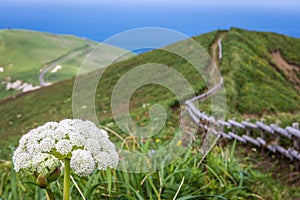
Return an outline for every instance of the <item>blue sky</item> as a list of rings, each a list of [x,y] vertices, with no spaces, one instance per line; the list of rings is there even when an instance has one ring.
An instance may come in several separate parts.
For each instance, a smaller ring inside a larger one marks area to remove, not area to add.
[[[249,1],[235,0],[2,0],[2,2],[21,3],[58,3],[81,3],[86,4],[90,3],[105,4],[133,4],[138,5],[155,4],[172,6],[195,5],[218,5],[222,6],[226,5],[233,6],[257,6],[286,7],[300,7],[300,0],[253,0]]]

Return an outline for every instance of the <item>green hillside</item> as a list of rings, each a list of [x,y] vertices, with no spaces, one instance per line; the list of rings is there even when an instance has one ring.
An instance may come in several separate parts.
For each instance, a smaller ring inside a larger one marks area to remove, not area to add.
[[[18,98],[4,100],[0,107],[1,113],[3,113],[0,126],[1,130],[0,137],[4,139],[6,144],[16,144],[16,136],[20,137],[21,134],[38,125],[50,120],[58,120],[69,117],[72,117],[72,112],[71,108],[72,104],[72,99],[73,79],[71,80],[63,81],[48,87],[23,95]],[[174,60],[171,55],[164,55],[168,53],[159,50],[147,53],[146,53],[116,64],[112,67],[109,67],[103,75],[103,79],[101,79],[96,96],[97,97],[96,102],[99,102],[96,109],[99,111],[100,120],[102,121],[111,122],[110,102],[110,98],[113,87],[112,87],[120,76],[130,69],[146,61],[150,63],[153,61],[155,62],[162,63],[179,68],[184,61],[183,59],[178,58]],[[176,103],[173,99],[168,97],[174,97],[167,89],[158,86],[159,90],[156,90],[157,86],[153,87],[153,86],[143,91],[148,93],[147,95],[139,94],[139,89],[136,94],[148,98],[146,99],[134,100],[132,103],[135,107],[141,109],[142,101],[151,102],[159,101],[164,103],[170,112],[169,105]],[[208,48],[213,41],[215,33],[204,35],[196,39],[206,42],[204,44]],[[195,74],[194,83],[198,88],[202,88],[203,83],[197,80],[202,77]],[[164,97],[151,95],[151,92],[155,92],[166,95]],[[194,74],[184,69],[180,70],[187,75]],[[170,59],[165,60],[166,56],[170,56]],[[146,116],[140,121],[147,120]],[[5,148],[1,151],[8,152]],[[34,103],[37,99],[38,104]],[[143,116],[135,116],[138,118]],[[33,105],[35,109],[32,109]]]
[[[86,56],[97,44],[96,42],[68,35],[58,35],[31,31],[19,30],[0,30],[0,93],[0,100],[19,93],[23,90],[16,90],[14,89],[6,90],[7,83],[13,83],[19,79],[22,83],[27,83],[35,86],[40,86],[39,76],[42,70],[46,70],[44,76],[44,83],[51,83],[67,79],[75,76],[78,69]],[[117,54],[120,49],[107,45],[108,51],[102,54],[104,61],[106,56]],[[63,67],[56,70],[58,71],[51,71],[57,66]]]
[[[223,57],[221,65],[221,69],[225,82],[227,101],[227,117],[243,117],[243,115],[254,117],[270,116],[281,120],[286,123],[296,119],[299,115],[300,107],[300,95],[294,86],[276,66],[270,55],[273,50],[280,48],[283,55],[295,63],[300,63],[300,58],[292,54],[300,49],[300,40],[272,33],[250,32],[239,29],[230,29],[222,41],[223,45]],[[7,144],[16,144],[17,138],[32,128],[51,120],[58,120],[72,116],[72,95],[73,79],[60,82],[49,87],[23,95],[15,99],[7,99],[0,104],[1,119],[0,124],[0,133],[1,143],[5,144],[2,149],[3,155],[7,156]],[[104,125],[111,122],[110,98],[113,88],[117,81],[124,73],[138,65],[155,62],[171,66],[186,77],[199,94],[206,89],[201,77],[186,61],[165,51],[155,50],[115,64],[109,67],[102,76],[96,95],[96,109],[99,120]],[[148,109],[142,107],[143,103],[162,103],[169,114],[167,125],[162,132],[164,136],[173,131],[178,121],[175,96],[167,89],[161,86],[153,85],[148,85],[136,90],[131,99],[131,107],[134,119],[142,125],[148,123]],[[219,33],[216,31],[193,38],[208,50]],[[203,109],[210,110],[204,104]],[[178,46],[185,43],[179,42]],[[292,46],[288,43],[297,44]]]
[[[273,114],[281,112],[286,112],[297,113],[300,109],[300,90],[295,89],[299,83],[291,82],[284,72],[272,58],[270,53],[278,49],[287,62],[298,64],[300,67],[300,57],[297,53],[300,49],[300,40],[298,39],[272,33],[254,32],[250,32],[243,30],[235,29],[231,29],[226,35],[223,41],[224,56],[222,62],[221,68],[225,81],[226,92],[229,112],[235,114],[249,114],[261,116],[264,114]],[[299,77],[300,73],[295,71]]]
[[[193,38],[211,53],[213,44],[218,40],[220,34],[225,34],[222,40],[223,50],[223,58],[218,64],[225,81],[227,100],[227,117],[271,117],[270,120],[280,119],[285,123],[299,118],[300,107],[299,103],[300,97],[296,82],[290,78],[272,57],[271,55],[275,50],[280,51],[282,57],[295,66],[300,65],[300,58],[298,54],[300,47],[300,39],[293,38],[273,33],[252,32],[234,28],[227,31],[216,31]],[[152,195],[159,195],[154,185],[160,185],[160,173],[169,173],[172,181],[164,183],[162,196],[170,200],[170,195],[175,193],[183,176],[188,178],[182,190],[189,194],[199,194],[220,195],[230,199],[291,199],[289,192],[295,195],[290,187],[287,191],[277,186],[263,175],[256,172],[248,171],[250,167],[237,165],[234,160],[232,152],[216,148],[201,168],[195,166],[198,161],[194,150],[189,151],[183,159],[172,165],[163,172],[145,175],[137,175],[118,172],[116,176],[121,180],[131,185],[143,195],[145,199]],[[66,118],[72,118],[72,92],[74,79],[69,79],[54,84],[48,87],[4,100],[0,104],[0,143],[1,147],[0,158],[9,159],[9,146],[16,145],[19,138],[31,129],[49,121],[56,121]],[[194,90],[199,94],[207,89],[202,78],[190,64],[180,57],[162,50],[153,50],[153,51],[145,53],[111,65],[103,74],[98,86],[96,94],[96,111],[100,123],[115,130],[123,138],[128,137],[118,129],[112,118],[111,109],[111,94],[119,78],[131,69],[142,64],[151,63],[161,63],[173,68],[185,77],[192,85]],[[168,113],[167,122],[163,130],[153,138],[163,143],[171,140],[178,125],[180,108],[174,95],[166,88],[156,85],[147,85],[136,90],[131,98],[130,106],[132,118],[140,125],[145,125],[149,123],[149,107],[154,104],[162,104]],[[116,191],[115,196],[125,194],[130,198],[136,198],[127,190],[131,189]],[[180,48],[185,49],[186,42],[183,41],[172,45],[172,48]],[[209,113],[209,105],[205,103],[200,106]],[[149,142],[146,150],[156,146],[155,142]],[[76,60],[64,62],[72,67]],[[81,182],[82,187],[92,179],[95,174],[88,180]],[[104,172],[97,180],[106,180]],[[144,186],[139,185],[147,178],[148,185]],[[120,145],[118,139],[112,135],[111,139]],[[198,187],[200,177],[203,184],[201,188]],[[186,93],[185,98],[192,97],[190,93]],[[96,76],[96,73],[91,73],[90,77]],[[99,198],[103,197],[99,191]],[[141,142],[143,148],[145,143]],[[220,151],[229,153],[220,153]]]

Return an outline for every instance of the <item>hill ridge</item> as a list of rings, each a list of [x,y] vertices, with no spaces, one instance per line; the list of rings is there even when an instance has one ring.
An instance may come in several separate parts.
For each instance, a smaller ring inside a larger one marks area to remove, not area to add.
[[[259,118],[264,117],[269,123],[279,119],[285,125],[299,118],[300,105],[299,104],[300,98],[298,93],[282,74],[277,72],[272,65],[270,52],[280,45],[284,56],[300,63],[300,56],[293,53],[300,51],[300,40],[291,38],[276,34],[256,32],[250,32],[240,29],[230,29],[222,40],[222,47],[223,53],[221,70],[223,74],[227,97],[227,117],[243,118],[244,114]],[[0,112],[4,114],[0,116],[0,143],[3,147],[9,144],[15,144],[15,140],[30,129],[51,120],[57,121],[66,118],[72,117],[72,88],[74,79],[69,79],[38,90],[21,95],[17,98],[4,101],[0,104]],[[186,77],[190,82],[197,94],[200,94],[207,89],[202,79],[185,60],[160,50],[153,51],[138,55],[129,59],[112,65],[104,73],[96,93],[96,110],[100,123],[104,125],[113,122],[110,105],[110,98],[115,82],[127,71],[141,64],[157,62],[170,66]],[[176,98],[167,90],[158,86],[145,86],[145,88],[137,90],[133,95],[130,107],[134,112],[133,119],[139,124],[144,124],[148,122],[148,111],[143,108],[143,103],[161,103],[169,113],[168,126],[162,132],[167,135],[171,134],[177,121],[177,111],[172,109],[172,105],[176,105]],[[216,31],[192,38],[199,42],[208,52],[215,39],[216,35],[221,31]],[[200,105],[200,109],[209,113],[210,107],[209,102]],[[184,45],[183,41],[172,45]],[[120,131],[114,123],[113,128]],[[8,151],[1,150],[6,156]],[[290,47],[290,43],[298,44]],[[247,45],[251,40],[252,46]]]

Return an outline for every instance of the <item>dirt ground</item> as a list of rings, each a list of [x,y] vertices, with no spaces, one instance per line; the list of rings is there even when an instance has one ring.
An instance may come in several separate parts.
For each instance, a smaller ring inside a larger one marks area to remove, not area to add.
[[[244,160],[246,164],[248,163],[252,165],[256,169],[264,173],[270,173],[275,179],[280,181],[282,184],[292,186],[300,187],[300,161],[295,161],[297,160],[292,161],[280,155],[276,154],[276,155],[265,149],[256,148],[250,145],[246,145],[238,144],[237,148],[240,150],[235,152],[239,159]],[[246,161],[244,158],[246,157],[250,158]]]
[[[279,68],[283,71],[285,75],[289,80],[290,81],[295,84],[295,88],[299,91],[300,91],[300,80],[297,76],[295,72],[295,71],[299,73],[300,73],[300,66],[293,65],[288,63],[282,56],[280,52],[281,51],[275,51],[271,53],[272,58],[276,63]]]

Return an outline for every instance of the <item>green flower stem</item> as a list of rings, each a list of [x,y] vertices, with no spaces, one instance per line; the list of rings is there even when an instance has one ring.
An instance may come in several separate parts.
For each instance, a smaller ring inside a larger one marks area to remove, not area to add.
[[[64,185],[63,200],[70,200],[70,170],[71,172],[70,167],[70,159],[66,158],[64,160]]]
[[[50,184],[47,184],[49,185],[45,188],[47,200],[55,200],[54,194],[53,193],[50,187]]]

